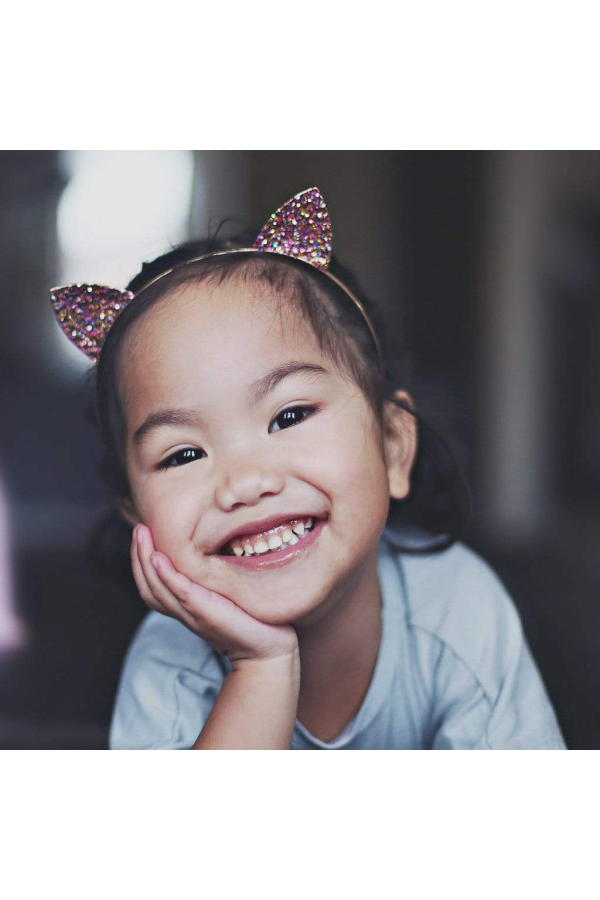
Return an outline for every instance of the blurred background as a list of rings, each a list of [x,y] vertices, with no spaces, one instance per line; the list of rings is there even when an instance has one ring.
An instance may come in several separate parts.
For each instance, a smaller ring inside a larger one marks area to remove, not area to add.
[[[224,229],[260,228],[269,214],[300,189],[319,185],[331,212],[336,256],[354,271],[365,292],[383,307],[390,327],[403,335],[412,358],[411,388],[418,406],[446,436],[468,476],[473,494],[473,518],[467,541],[493,565],[514,598],[569,747],[576,749],[600,748],[600,401],[598,356],[600,345],[600,153],[572,151],[432,152],[374,151],[5,151],[0,153],[0,730],[0,748],[104,749],[122,659],[145,609],[137,595],[94,567],[85,550],[111,507],[112,498],[98,471],[103,452],[88,411],[90,362],[64,338],[55,321],[47,291],[54,285],[85,280],[123,288],[141,265],[179,241],[211,232],[228,216]]]

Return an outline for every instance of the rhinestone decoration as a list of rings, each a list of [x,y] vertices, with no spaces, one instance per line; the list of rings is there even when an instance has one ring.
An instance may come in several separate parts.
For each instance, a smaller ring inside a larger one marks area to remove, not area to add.
[[[99,285],[76,284],[52,289],[50,297],[59,325],[69,339],[73,343],[93,361],[97,361],[107,334],[116,319],[131,301],[134,295],[129,291],[123,291]]]
[[[331,225],[326,205],[318,188],[314,187],[299,193],[272,214],[255,241],[254,248],[260,251],[273,252],[293,257],[308,263],[324,271],[330,263],[332,239]]]

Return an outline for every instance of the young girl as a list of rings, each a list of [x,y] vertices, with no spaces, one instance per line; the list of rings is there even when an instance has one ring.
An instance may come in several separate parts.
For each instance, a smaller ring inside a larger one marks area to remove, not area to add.
[[[330,272],[331,230],[323,198],[314,187],[297,195],[271,217],[253,244],[209,253],[206,246],[188,245],[145,267],[125,293],[86,284],[53,290],[52,299],[62,329],[96,364],[97,409],[114,470],[120,475],[121,513],[132,526],[131,560],[136,586],[151,612],[140,627],[125,661],[111,729],[111,748],[438,749],[564,748],[555,716],[523,636],[517,613],[494,573],[476,555],[450,538],[437,542],[409,521],[437,530],[452,517],[452,496],[435,482],[428,509],[424,503],[428,431],[418,436],[410,397],[392,382],[374,326],[346,276],[342,280]]]

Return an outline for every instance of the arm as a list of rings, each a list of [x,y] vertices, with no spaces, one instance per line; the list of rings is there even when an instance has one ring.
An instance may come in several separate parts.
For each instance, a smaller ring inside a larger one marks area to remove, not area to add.
[[[297,650],[287,656],[261,661],[245,660],[238,664],[226,678],[210,715],[192,749],[289,749],[295,724],[300,680],[300,668],[299,655]]]
[[[289,749],[295,721],[300,679],[300,666],[296,631],[290,626],[271,626],[254,619],[229,599],[201,587],[176,570],[164,554],[155,552],[150,530],[138,525],[132,544],[132,568],[140,596],[150,608],[179,620],[189,629],[228,656],[234,668],[227,676],[210,714],[192,749]]]

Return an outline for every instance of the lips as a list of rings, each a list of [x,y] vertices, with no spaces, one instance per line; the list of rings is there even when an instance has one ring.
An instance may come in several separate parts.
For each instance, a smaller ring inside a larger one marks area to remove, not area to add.
[[[312,517],[291,520],[265,532],[243,535],[233,539],[224,546],[225,553],[237,556],[269,553],[281,549],[285,549],[296,544],[306,536],[312,528],[314,521]]]
[[[266,553],[278,549],[282,546],[292,546],[304,537],[321,517],[311,514],[295,514],[283,514],[243,524],[225,535],[211,552],[211,555],[241,556]]]
[[[325,528],[327,520],[320,517],[320,519],[313,519],[314,523],[310,531],[305,531],[304,536],[291,546],[287,545],[260,553],[236,555],[216,554],[212,557],[222,566],[229,567],[250,573],[269,572],[274,572],[301,559],[310,557],[313,548]]]

